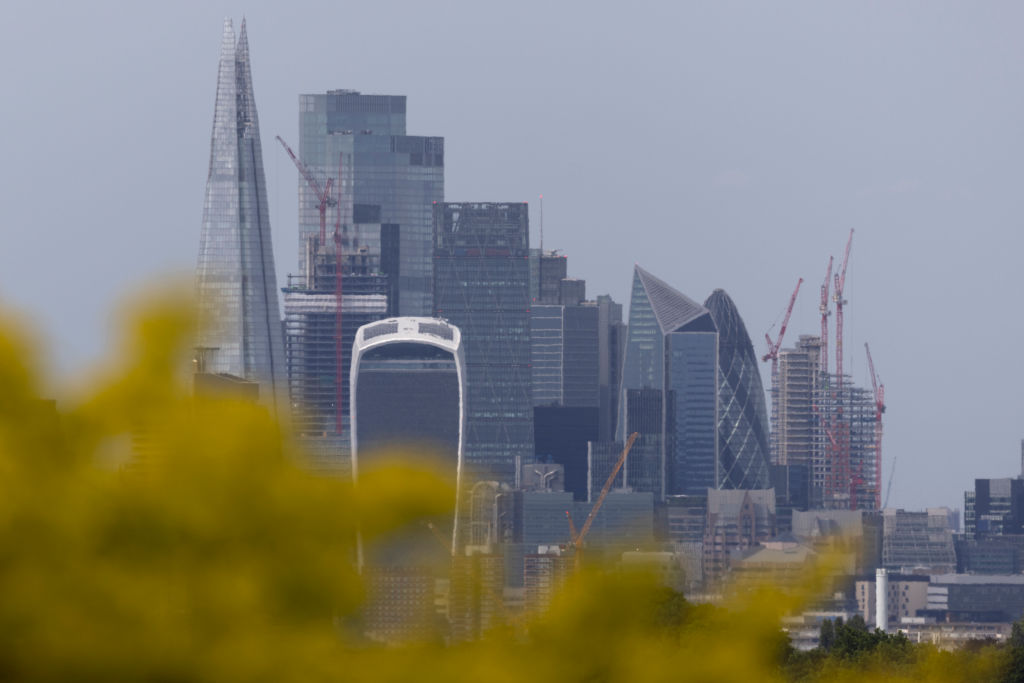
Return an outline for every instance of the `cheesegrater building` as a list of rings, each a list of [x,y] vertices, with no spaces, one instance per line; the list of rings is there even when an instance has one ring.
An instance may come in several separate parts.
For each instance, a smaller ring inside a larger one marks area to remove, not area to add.
[[[197,342],[197,370],[202,373],[231,375],[259,384],[259,398],[280,418],[286,417],[286,387],[283,336],[279,311],[266,189],[258,121],[252,84],[246,28],[243,20],[237,42],[230,19],[225,21],[222,40],[208,174],[196,277],[200,324]]]
[[[627,466],[644,471],[644,488],[629,482],[630,472],[627,468],[627,484],[638,490],[650,490],[659,501],[667,495],[705,495],[708,488],[719,488],[721,480],[718,447],[718,335],[713,318],[708,310],[639,266],[635,266],[631,298],[616,442],[623,442],[629,433],[638,432],[640,436],[633,448]]]

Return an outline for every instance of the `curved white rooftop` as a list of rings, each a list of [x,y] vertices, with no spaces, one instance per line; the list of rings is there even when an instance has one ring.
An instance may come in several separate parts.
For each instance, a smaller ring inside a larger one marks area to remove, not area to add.
[[[406,342],[424,343],[439,347],[455,353],[461,346],[461,332],[457,327],[442,319],[425,317],[395,317],[367,324],[358,329],[353,345],[353,358],[366,349],[387,343]]]

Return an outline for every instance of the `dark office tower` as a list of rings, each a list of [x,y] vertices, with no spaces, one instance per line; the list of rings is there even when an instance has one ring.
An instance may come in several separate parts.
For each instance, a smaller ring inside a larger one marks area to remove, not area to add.
[[[719,332],[719,455],[722,473],[721,487],[735,489],[765,489],[770,487],[768,440],[769,431],[765,397],[754,349],[742,319],[732,300],[724,290],[716,289],[704,303],[711,315]]]
[[[662,491],[657,496],[693,493],[699,494],[718,486],[718,433],[717,330],[708,310],[636,265],[634,273],[619,412],[618,440],[624,440],[628,427],[626,399],[630,390],[651,389],[662,393],[661,449]],[[656,436],[641,432],[642,437]]]
[[[692,327],[684,327],[666,335],[666,464],[665,474],[666,491],[675,494],[697,495],[721,487],[722,477],[718,451],[718,336],[708,315],[706,321],[695,320]]]
[[[531,458],[534,447],[531,394],[528,235],[528,208],[526,203],[439,203],[434,207],[435,233],[435,314],[461,328],[466,357],[467,411],[465,462],[469,474],[513,483],[516,457]]]
[[[530,300],[535,303],[554,304],[560,303],[561,280],[567,277],[567,258],[556,250],[543,250],[534,248],[529,250],[530,274]]]
[[[968,538],[979,540],[993,537],[1024,534],[1024,478],[1002,478],[1000,479],[976,479],[974,491],[970,491],[965,494],[965,532]]]
[[[393,313],[400,315],[429,315],[432,307],[432,205],[444,198],[444,138],[406,135],[406,98],[402,96],[365,95],[349,90],[333,90],[323,94],[300,95],[300,136],[299,155],[310,171],[324,183],[331,177],[338,187],[343,221],[391,224],[400,226],[398,261],[388,272],[396,277],[397,308]],[[305,271],[307,256],[307,241],[319,234],[319,202],[306,182],[299,177],[299,250],[300,270]]]
[[[624,415],[626,435],[636,432],[639,436],[632,447],[624,464],[624,475],[626,485],[636,492],[649,492],[660,498],[664,489],[664,457],[663,441],[665,437],[664,429],[665,405],[663,391],[655,389],[628,389],[624,397],[625,408]]]
[[[618,385],[621,317],[621,307],[605,295],[596,302],[586,300],[585,280],[562,278],[558,305],[533,303],[531,310],[531,334],[535,443],[535,452],[539,460],[551,460],[564,466],[566,490],[572,492],[577,500],[586,500],[588,468],[587,462],[588,442],[607,442],[611,440],[613,417],[610,402],[612,382]]]
[[[610,441],[615,435],[622,367],[626,338],[626,326],[622,321],[622,305],[613,301],[609,295],[600,295],[596,300],[598,311],[599,401],[599,440]]]
[[[236,44],[232,23],[226,20],[223,33],[211,143],[211,149],[196,279],[201,325],[197,341],[197,362],[201,371],[214,374],[225,373],[259,384],[260,398],[282,418],[286,415],[285,363],[258,120],[253,91],[246,31],[244,19]]]

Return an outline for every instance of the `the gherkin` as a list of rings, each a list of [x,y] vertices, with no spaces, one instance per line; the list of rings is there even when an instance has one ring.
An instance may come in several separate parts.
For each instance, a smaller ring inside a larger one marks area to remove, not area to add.
[[[704,303],[714,320],[719,333],[719,454],[722,480],[720,484],[721,488],[744,489],[762,489],[770,487],[768,418],[763,387],[754,350],[745,326],[734,303],[724,290],[716,289]]]

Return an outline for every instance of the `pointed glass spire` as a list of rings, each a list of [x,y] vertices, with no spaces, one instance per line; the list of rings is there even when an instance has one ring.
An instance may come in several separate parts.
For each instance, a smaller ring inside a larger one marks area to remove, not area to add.
[[[201,322],[198,343],[201,370],[212,373],[226,373],[259,383],[261,400],[283,418],[286,414],[286,385],[283,347],[261,146],[249,62],[249,53],[244,20],[237,43],[230,19],[226,19],[222,40],[212,134],[210,159],[197,270],[197,291]]]

